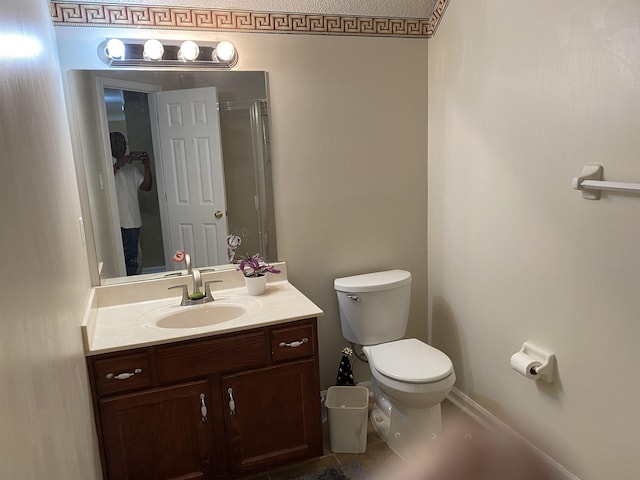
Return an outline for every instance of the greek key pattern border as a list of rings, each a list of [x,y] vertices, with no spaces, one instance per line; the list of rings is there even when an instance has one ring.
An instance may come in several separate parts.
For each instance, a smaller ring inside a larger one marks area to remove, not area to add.
[[[449,0],[439,0],[431,18],[400,18],[265,12],[183,7],[133,5],[50,1],[50,8],[53,24],[58,26],[141,28],[222,31],[235,32],[310,34],[372,36],[414,38],[428,38],[432,36]]]
[[[429,19],[428,33],[428,38],[431,38],[435,33],[439,24],[443,17],[450,0],[439,0],[436,4],[432,13]]]

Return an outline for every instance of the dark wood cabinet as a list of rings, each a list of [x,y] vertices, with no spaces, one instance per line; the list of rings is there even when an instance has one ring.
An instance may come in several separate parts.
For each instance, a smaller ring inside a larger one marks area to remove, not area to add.
[[[264,470],[273,464],[283,464],[295,459],[312,456],[322,449],[321,440],[321,423],[317,421],[318,388],[314,373],[315,365],[313,360],[306,360],[230,375],[222,377],[221,384],[225,401],[225,428],[228,457],[233,474],[239,475],[258,470]]]
[[[316,319],[309,319],[238,332],[89,357],[88,363],[105,480],[223,479],[240,477],[322,454],[322,439],[317,348]]]
[[[211,400],[208,381],[199,381],[104,399],[100,403],[105,456],[109,478],[122,480],[205,479],[212,479],[213,433],[210,416],[202,416],[201,406]]]

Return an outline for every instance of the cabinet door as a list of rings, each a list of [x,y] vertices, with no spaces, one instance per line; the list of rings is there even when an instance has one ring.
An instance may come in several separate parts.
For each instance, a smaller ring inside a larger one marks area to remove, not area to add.
[[[322,455],[322,436],[317,365],[314,359],[303,361],[221,377],[222,395],[226,400],[224,408],[228,458],[231,469],[235,475],[270,468],[293,460]]]
[[[108,475],[111,480],[128,480],[211,479],[214,466],[210,464],[213,447],[213,431],[210,418],[203,419],[201,410],[202,402],[209,406],[210,393],[208,381],[199,381],[100,400],[101,418]]]

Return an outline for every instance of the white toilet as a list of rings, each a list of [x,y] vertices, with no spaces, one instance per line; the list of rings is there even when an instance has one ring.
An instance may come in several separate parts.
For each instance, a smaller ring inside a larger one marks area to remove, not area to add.
[[[334,285],[338,298],[341,326],[344,337],[355,344],[361,345],[370,365],[375,405],[371,414],[372,422],[379,434],[393,450],[402,455],[416,435],[437,436],[441,429],[441,416],[440,405],[455,383],[455,375],[451,360],[442,352],[416,339],[402,339],[405,333],[409,316],[411,279],[410,272],[402,270],[392,270],[335,279]]]

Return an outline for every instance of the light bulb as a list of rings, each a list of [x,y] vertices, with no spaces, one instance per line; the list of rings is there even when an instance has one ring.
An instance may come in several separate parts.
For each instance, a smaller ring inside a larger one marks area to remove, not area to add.
[[[145,42],[144,47],[143,55],[144,59],[149,60],[157,61],[162,59],[164,52],[164,48],[161,42],[154,39],[150,39]]]
[[[109,58],[113,59],[117,59],[119,60],[124,59],[125,53],[125,45],[121,40],[117,39],[110,39],[107,43],[105,49],[105,53]]]
[[[199,55],[200,51],[197,43],[193,41],[187,40],[182,43],[180,48],[178,52],[178,59],[185,61],[192,61],[196,60]]]
[[[235,54],[235,48],[230,42],[226,41],[221,41],[216,47],[214,51],[214,58],[224,62],[229,62],[234,58]]]

